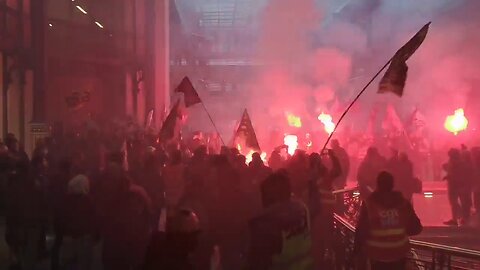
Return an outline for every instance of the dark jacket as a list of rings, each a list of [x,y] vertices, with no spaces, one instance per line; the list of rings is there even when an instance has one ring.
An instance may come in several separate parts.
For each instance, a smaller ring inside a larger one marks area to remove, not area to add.
[[[408,235],[412,236],[420,234],[423,229],[421,222],[414,210],[412,205],[404,198],[400,192],[383,192],[375,191],[370,195],[369,199],[382,206],[389,208],[399,207],[401,205],[406,203],[410,218],[407,228],[405,228]],[[370,226],[367,208],[366,203],[362,203],[359,219],[356,227],[354,249],[354,254],[360,254],[369,236],[370,230]]]
[[[188,249],[182,246],[182,241],[174,237],[170,236],[163,232],[154,232],[147,249],[145,261],[142,269],[145,270],[170,269],[181,270],[193,270],[194,268],[190,260]]]
[[[65,236],[70,236],[75,238],[85,236],[96,236],[98,233],[98,224],[96,220],[95,210],[94,205],[91,199],[88,195],[72,194],[67,194],[64,198],[61,217],[62,217],[62,228],[61,228]]]
[[[262,214],[251,220],[249,225],[250,233],[250,243],[247,258],[248,269],[269,269],[272,265],[274,256],[282,252],[285,233],[299,233],[304,230],[309,232],[309,220],[307,208],[304,204],[298,201],[291,200],[273,205],[266,209]]]

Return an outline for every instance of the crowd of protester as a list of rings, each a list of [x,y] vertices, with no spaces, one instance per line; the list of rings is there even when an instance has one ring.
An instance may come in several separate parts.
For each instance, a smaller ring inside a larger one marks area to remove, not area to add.
[[[332,243],[333,213],[335,207],[342,212],[343,201],[336,201],[330,191],[346,187],[350,169],[349,156],[336,139],[332,143],[332,150],[322,153],[307,153],[298,149],[292,157],[283,155],[281,146],[274,150],[266,163],[257,152],[247,165],[245,157],[235,148],[212,148],[198,143],[193,147],[187,143],[160,143],[154,133],[112,124],[99,128],[83,128],[84,132],[73,132],[46,138],[38,142],[30,160],[13,134],[9,134],[0,145],[1,208],[6,224],[5,238],[9,248],[11,269],[34,269],[41,262],[49,261],[49,269],[97,269],[100,264],[103,269],[243,269],[268,269],[260,267],[278,251],[278,247],[266,248],[257,237],[252,237],[252,221],[276,195],[270,198],[263,184],[276,171],[279,179],[288,174],[290,194],[307,204],[311,214],[312,232],[312,247],[316,265],[327,264],[329,247]],[[398,189],[409,202],[420,183],[413,174],[413,166],[406,155],[394,151],[388,160],[381,156],[375,148],[370,148],[359,168],[357,178],[363,196],[375,189],[377,176],[384,170],[389,170],[396,180]],[[449,163],[445,165],[450,190],[466,177],[458,174],[467,172],[458,162],[464,164],[469,156],[472,163],[479,159],[478,151],[470,154],[464,149],[460,151],[451,151]],[[461,211],[467,202],[460,189],[449,196],[452,201],[459,199],[462,205],[452,205],[455,215],[467,214]],[[322,178],[312,187],[311,180]],[[320,191],[316,196],[311,190]]]
[[[472,214],[472,205],[476,212],[480,211],[480,185],[477,180],[480,176],[480,148],[476,148],[468,149],[464,144],[459,148],[453,148],[448,151],[448,161],[442,166],[446,174],[444,178],[447,182],[448,196],[451,207],[452,219],[444,223],[447,225],[453,225],[453,226],[469,224]]]

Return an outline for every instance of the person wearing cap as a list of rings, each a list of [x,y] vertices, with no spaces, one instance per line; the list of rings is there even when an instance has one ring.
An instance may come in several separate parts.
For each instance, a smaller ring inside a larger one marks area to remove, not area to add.
[[[307,207],[300,201],[292,198],[292,192],[290,183],[290,179],[286,171],[281,170],[270,175],[261,185],[261,195],[264,208],[263,212],[258,216],[252,219],[249,224],[250,236],[250,241],[247,253],[247,265],[246,269],[254,270],[259,269],[291,269],[306,270],[313,269],[314,263],[311,253],[310,217]]]
[[[384,171],[377,176],[377,189],[363,202],[356,231],[354,247],[354,255],[365,255],[369,260],[372,270],[388,269],[391,270],[402,270],[406,269],[407,257],[410,251],[409,236],[417,235],[421,232],[423,228],[419,219],[409,201],[404,198],[400,192],[394,191],[394,179],[391,173]]]
[[[172,269],[179,270],[186,270],[195,269],[190,259],[190,255],[194,252],[198,244],[198,237],[200,233],[200,223],[198,217],[192,210],[185,209],[170,210],[167,213],[164,209],[160,217],[158,230],[153,233],[149,244],[147,250],[144,264],[142,270]]]

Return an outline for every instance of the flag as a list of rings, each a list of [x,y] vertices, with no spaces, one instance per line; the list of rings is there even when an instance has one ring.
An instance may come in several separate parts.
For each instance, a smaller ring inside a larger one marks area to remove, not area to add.
[[[426,126],[426,119],[424,115],[417,109],[416,107],[409,119],[408,124],[409,133],[410,137],[421,137]]]
[[[408,124],[411,127],[425,127],[426,125],[426,117],[417,109],[419,108],[415,108],[412,114],[409,119]]]
[[[189,78],[186,76],[177,87],[174,92],[180,92],[184,94],[184,99],[186,108],[202,102],[198,94]]]
[[[378,93],[391,92],[401,97],[403,93],[407,77],[408,67],[406,61],[411,57],[424,41],[429,30],[430,22],[429,22],[412,38],[402,47],[398,50],[392,59],[390,65],[381,81],[379,86]]]
[[[175,138],[178,130],[178,126],[180,122],[181,118],[180,105],[180,100],[177,101],[177,102],[171,110],[163,124],[161,129],[160,131],[159,138],[161,142],[166,142],[170,140]]]
[[[382,126],[383,129],[392,133],[399,133],[404,132],[404,126],[393,105],[389,104],[388,104],[386,109],[386,113]]]
[[[233,142],[240,138],[245,140],[245,146],[250,148],[253,150],[260,151],[260,147],[250,118],[248,113],[246,109],[245,109],[243,114],[239,125],[235,133]]]
[[[377,136],[375,136],[376,132],[375,124],[377,117],[377,110],[376,108],[372,108],[370,113],[366,128],[364,135],[365,138],[368,139],[373,139]]]

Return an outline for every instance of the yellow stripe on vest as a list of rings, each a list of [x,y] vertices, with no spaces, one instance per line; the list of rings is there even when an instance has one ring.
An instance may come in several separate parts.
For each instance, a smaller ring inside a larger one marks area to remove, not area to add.
[[[392,242],[387,242],[373,241],[371,240],[367,241],[367,244],[375,248],[396,248],[404,246],[409,241],[408,238],[404,238],[404,239],[398,241]]]
[[[375,230],[371,230],[370,233],[373,236],[378,237],[391,236],[404,235],[406,234],[405,229],[401,228],[397,229],[391,229]]]

